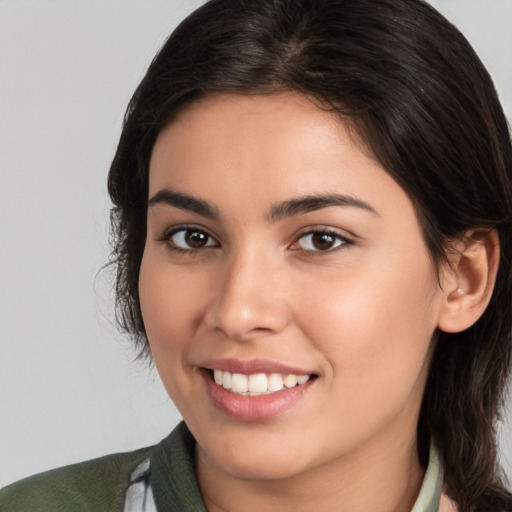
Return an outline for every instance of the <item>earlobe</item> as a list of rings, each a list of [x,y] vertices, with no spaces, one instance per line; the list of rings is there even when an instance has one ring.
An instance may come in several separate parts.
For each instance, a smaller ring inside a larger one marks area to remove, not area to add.
[[[485,310],[490,300],[493,291],[499,264],[499,238],[496,229],[475,229],[468,232],[454,241],[449,249],[448,257],[450,264],[446,264],[441,273],[441,282],[444,294],[438,322],[438,328],[443,331],[453,333],[460,332],[468,328],[478,320]]]

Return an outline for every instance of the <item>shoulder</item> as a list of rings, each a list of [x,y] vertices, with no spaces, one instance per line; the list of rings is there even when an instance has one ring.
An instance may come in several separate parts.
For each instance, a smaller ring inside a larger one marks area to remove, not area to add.
[[[113,511],[117,509],[122,510],[124,502],[124,496],[129,482],[131,471],[148,456],[152,448],[148,447],[131,452],[114,454],[84,462],[52,470],[32,476],[14,483],[0,490],[0,510],[5,510],[11,512],[45,512],[106,510]]]

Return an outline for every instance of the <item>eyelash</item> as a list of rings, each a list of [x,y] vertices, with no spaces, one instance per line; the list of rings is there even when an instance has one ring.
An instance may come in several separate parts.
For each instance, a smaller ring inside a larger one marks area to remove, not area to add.
[[[179,233],[183,233],[184,235],[188,232],[204,235],[208,238],[208,242],[215,239],[204,230],[193,226],[180,226],[167,230],[157,241],[167,244],[169,250],[178,253],[187,254],[192,255],[203,249],[214,247],[218,247],[218,243],[197,248],[186,248],[177,246],[172,240],[173,237]]]
[[[315,256],[325,254],[330,254],[349,247],[355,242],[333,230],[319,227],[300,233],[288,248],[293,251],[301,251],[309,256]],[[166,231],[157,241],[167,244],[169,250],[178,253],[191,255],[196,254],[203,249],[219,247],[219,243],[205,230],[192,226],[179,226]],[[207,245],[195,248],[190,247],[188,248],[178,246],[171,238],[182,232],[185,237],[187,232],[203,235],[207,237]],[[330,237],[336,245],[325,250],[304,249],[300,247],[299,242],[307,237],[311,237],[315,235],[320,235]],[[210,244],[211,240],[215,243]]]
[[[304,253],[310,256],[315,256],[325,254],[331,254],[340,250],[345,249],[353,245],[353,241],[346,237],[331,229],[318,227],[299,234],[290,246],[290,250],[300,250]],[[325,250],[304,249],[299,246],[300,240],[313,236],[318,235],[330,237],[336,245]]]

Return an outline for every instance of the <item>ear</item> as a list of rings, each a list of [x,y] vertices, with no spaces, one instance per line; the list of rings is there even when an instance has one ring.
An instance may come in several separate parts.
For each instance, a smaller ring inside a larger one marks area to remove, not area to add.
[[[448,251],[449,264],[445,264],[440,273],[440,279],[444,295],[438,321],[438,328],[443,331],[453,333],[460,332],[470,327],[478,320],[485,310],[490,300],[493,291],[499,264],[499,237],[496,229],[475,229],[467,232],[461,237],[453,241]]]

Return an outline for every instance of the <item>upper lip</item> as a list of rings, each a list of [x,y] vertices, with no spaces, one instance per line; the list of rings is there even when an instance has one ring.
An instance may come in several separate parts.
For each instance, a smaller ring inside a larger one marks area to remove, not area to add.
[[[269,360],[260,359],[248,360],[243,360],[231,358],[220,358],[218,359],[210,359],[202,362],[199,366],[212,370],[216,369],[218,370],[247,375],[259,373],[265,373],[269,374],[274,373],[301,375],[311,375],[315,373],[308,370]]]

